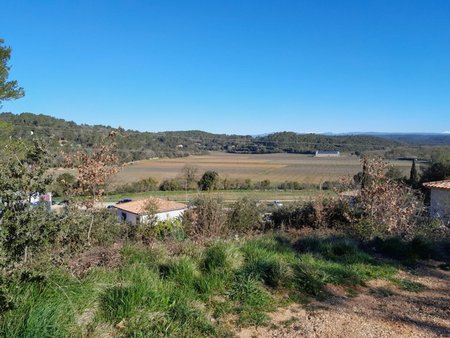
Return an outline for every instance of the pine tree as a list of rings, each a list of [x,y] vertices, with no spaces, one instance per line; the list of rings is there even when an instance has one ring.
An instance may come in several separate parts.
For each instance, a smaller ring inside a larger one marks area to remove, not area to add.
[[[17,81],[13,80],[8,81],[8,79],[10,68],[8,64],[11,54],[11,48],[4,46],[4,40],[0,38],[0,108],[2,102],[7,100],[11,100],[20,98],[24,96],[24,92],[23,88],[19,87]]]

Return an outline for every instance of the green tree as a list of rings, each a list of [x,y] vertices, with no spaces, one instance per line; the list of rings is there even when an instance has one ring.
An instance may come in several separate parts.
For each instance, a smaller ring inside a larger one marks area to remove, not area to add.
[[[414,187],[417,185],[419,178],[418,179],[418,174],[416,166],[416,159],[412,160],[412,164],[410,172],[410,177],[409,181],[412,187]]]
[[[401,170],[398,167],[390,166],[386,173],[386,177],[389,179],[397,181],[399,181],[403,179],[403,175]]]
[[[0,38],[0,108],[3,101],[11,100],[20,98],[24,96],[24,92],[23,88],[19,87],[17,81],[13,80],[8,81],[9,73],[11,67],[7,64],[11,56],[11,48],[3,45],[4,44],[4,40]]]
[[[269,182],[271,181],[267,179],[260,181],[260,189],[265,190],[270,189],[271,182]]]
[[[425,182],[438,181],[443,180],[450,179],[450,163],[442,162],[437,162],[435,163],[434,163],[430,166],[425,168],[423,171],[421,178],[421,182]]]
[[[160,184],[159,189],[161,191],[177,191],[182,190],[182,186],[178,180],[174,179],[166,179]]]
[[[53,189],[53,193],[58,196],[68,197],[68,196],[73,194],[75,189],[76,189],[76,182],[77,180],[75,176],[70,173],[65,172],[61,174],[56,178],[52,188]]]
[[[213,190],[217,188],[217,185],[219,181],[219,175],[217,172],[213,171],[206,171],[201,178],[198,183],[200,189],[204,191],[209,190]]]
[[[36,141],[31,145],[17,141],[8,143],[2,150],[2,155],[0,159],[0,198],[2,205],[2,214],[0,222],[0,239],[3,258],[7,260],[27,260],[31,253],[41,250],[45,240],[53,230],[54,221],[52,223],[44,206],[32,207],[32,198],[37,194],[44,193],[51,179],[46,173],[48,166],[47,153],[40,143]]]

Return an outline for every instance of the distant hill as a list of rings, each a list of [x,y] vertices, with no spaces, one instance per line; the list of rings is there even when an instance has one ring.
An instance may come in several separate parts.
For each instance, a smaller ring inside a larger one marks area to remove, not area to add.
[[[405,145],[430,146],[450,146],[450,133],[395,133],[373,132],[349,132],[347,133],[338,133],[340,134],[328,133],[322,134],[320,135],[337,136],[362,136],[360,135],[369,136],[373,136],[383,138],[388,140],[392,140],[400,142]]]
[[[49,147],[60,160],[60,151],[71,152],[81,148],[86,149],[91,148],[112,131],[117,131],[119,136],[117,137],[118,149],[121,159],[125,162],[155,157],[180,157],[195,154],[203,154],[209,151],[223,151],[237,153],[272,153],[277,152],[300,153],[310,153],[316,150],[337,150],[344,152],[388,151],[403,145],[405,140],[386,137],[381,137],[369,135],[343,135],[335,136],[315,134],[300,134],[292,132],[280,132],[260,136],[216,134],[195,130],[189,131],[143,132],[101,125],[93,125],[79,124],[45,115],[38,115],[30,113],[15,114],[9,113],[0,113],[0,133],[11,135],[15,138],[30,138],[32,133],[46,140]]]
[[[450,146],[450,134],[438,133],[396,133],[388,134],[378,133],[373,135],[380,137],[390,140],[398,141],[406,144],[423,146],[424,145],[436,146],[441,145]]]

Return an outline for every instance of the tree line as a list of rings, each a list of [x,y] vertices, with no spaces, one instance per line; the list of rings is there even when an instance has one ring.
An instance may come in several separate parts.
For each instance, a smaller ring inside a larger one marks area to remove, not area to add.
[[[210,151],[223,151],[231,153],[261,154],[268,153],[313,153],[317,150],[337,150],[343,152],[350,152],[358,154],[373,151],[388,151],[400,146],[400,142],[387,140],[378,137],[358,135],[344,136],[333,136],[310,134],[299,134],[291,132],[282,132],[260,137],[241,135],[214,134],[200,131],[152,132],[142,132],[107,126],[78,124],[49,116],[29,113],[16,114],[8,113],[0,113],[0,133],[3,139],[10,138],[28,140],[35,136],[46,140],[49,150],[54,156],[55,164],[61,164],[63,159],[61,153],[75,152],[80,148],[89,150],[103,138],[112,132],[117,133],[116,141],[119,159],[122,163],[157,157],[179,157],[204,154]]]

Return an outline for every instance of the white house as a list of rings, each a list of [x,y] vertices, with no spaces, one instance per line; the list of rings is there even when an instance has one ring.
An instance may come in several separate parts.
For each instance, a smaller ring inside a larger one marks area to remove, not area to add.
[[[338,157],[340,156],[340,152],[339,151],[329,150],[316,150],[315,155],[315,157]]]
[[[187,208],[187,205],[182,203],[156,198],[147,198],[149,199],[138,200],[120,204],[114,206],[117,210],[118,219],[132,224],[145,223],[148,218],[146,208],[150,203],[154,203],[157,208],[157,211],[154,216],[160,221],[176,218],[182,215]]]
[[[450,221],[450,180],[445,180],[441,181],[435,181],[422,184],[431,191],[430,196],[430,216],[433,218],[439,218],[445,220]]]

